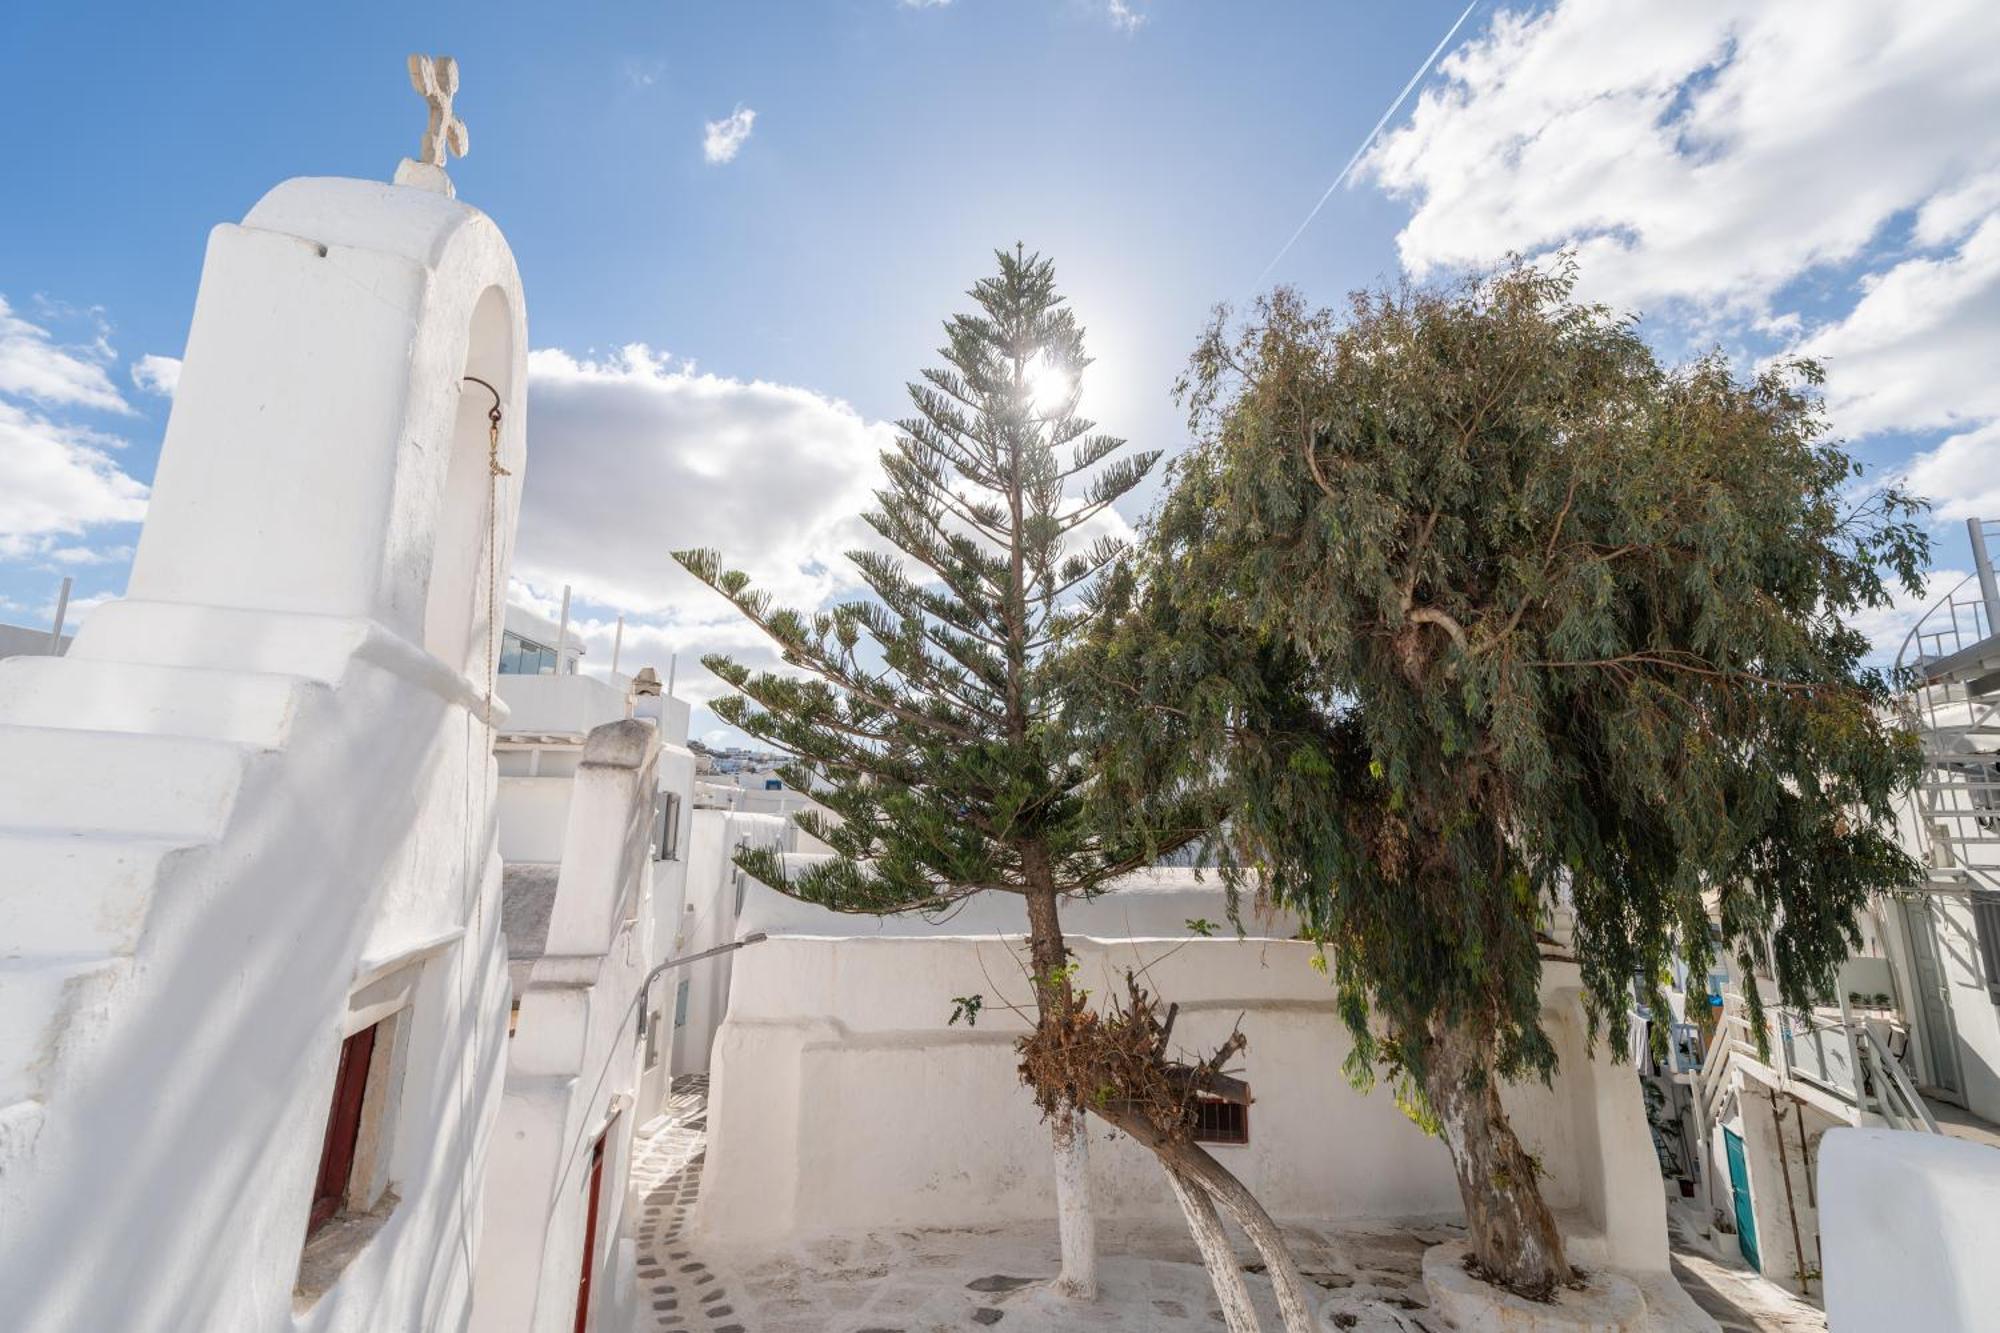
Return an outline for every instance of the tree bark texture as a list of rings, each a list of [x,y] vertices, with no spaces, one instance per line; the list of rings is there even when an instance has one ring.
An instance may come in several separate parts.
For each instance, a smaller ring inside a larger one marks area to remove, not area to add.
[[[1461,1026],[1440,1027],[1425,1037],[1424,1091],[1450,1149],[1469,1229],[1473,1257],[1488,1280],[1524,1295],[1544,1300],[1572,1276],[1554,1217],[1540,1193],[1536,1165],[1513,1131],[1504,1110],[1490,1045],[1477,1031]]]
[[[1271,1281],[1287,1333],[1315,1333],[1316,1327],[1305,1283],[1283,1237],[1282,1231],[1247,1187],[1211,1155],[1197,1145],[1167,1140],[1142,1116],[1108,1108],[1098,1114],[1156,1154],[1171,1180],[1194,1183],[1239,1225],[1257,1249]]]
[[[1167,1165],[1165,1174],[1181,1207],[1210,1278],[1228,1333],[1260,1333],[1260,1327],[1243,1274],[1216,1210],[1214,1202],[1203,1186]]]
[[[1072,1106],[1050,1116],[1062,1268],[1054,1288],[1060,1294],[1078,1300],[1094,1300],[1097,1294],[1097,1268],[1085,1122],[1081,1113]],[[1068,959],[1052,877],[1044,851],[1037,847],[1023,849],[1024,870],[1030,882],[1026,895],[1031,959],[1040,1023],[1067,1023],[1074,1003],[1067,967]]]

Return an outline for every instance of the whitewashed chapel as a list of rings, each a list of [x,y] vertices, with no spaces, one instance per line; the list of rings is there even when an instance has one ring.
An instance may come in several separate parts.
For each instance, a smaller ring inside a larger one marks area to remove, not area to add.
[[[584,671],[567,629],[505,602],[517,510],[532,470],[525,293],[506,241],[492,219],[456,199],[445,162],[467,147],[450,59],[411,58],[430,126],[391,182],[294,178],[211,234],[178,390],[127,598],[96,610],[67,652],[0,665],[0,1324],[22,1330],[721,1330],[1048,1324],[1011,1298],[1032,1280],[955,1270],[950,1246],[992,1228],[1052,1246],[1054,1201],[1044,1133],[1016,1079],[1007,996],[1023,999],[1016,900],[975,900],[948,922],[842,918],[787,900],[733,868],[739,845],[824,854],[794,821],[802,795],[696,780],[687,709],[652,672]],[[1256,920],[1245,937],[1199,938],[1188,923],[1225,919],[1221,888],[1188,870],[1155,870],[1072,912],[1067,925],[1087,976],[1149,966],[1200,1042],[1243,1022],[1253,1103],[1203,1125],[1203,1136],[1281,1218],[1335,1224],[1451,1223],[1459,1205],[1445,1148],[1339,1075],[1345,1032],[1288,919]],[[1632,1071],[1585,1052],[1576,965],[1551,958],[1543,1001],[1565,1063],[1556,1084],[1509,1094],[1582,1262],[1628,1274],[1645,1326],[1710,1327],[1674,1301],[1659,1173]],[[1107,1327],[1209,1327],[1200,1264],[1162,1250],[1129,1294],[1107,1269]],[[1151,1157],[1109,1142],[1091,1157],[1103,1217],[1142,1228],[1177,1215]],[[812,1274],[836,1251],[926,1256]],[[990,995],[986,1022],[949,1022],[958,997]]]

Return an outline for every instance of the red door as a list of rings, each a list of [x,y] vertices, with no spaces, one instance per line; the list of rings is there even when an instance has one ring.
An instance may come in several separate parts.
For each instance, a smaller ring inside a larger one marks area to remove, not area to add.
[[[584,1242],[574,1329],[576,1333],[588,1333],[589,1309],[596,1245],[607,1130],[606,1135],[601,1135],[592,1148]]]
[[[343,1207],[351,1175],[363,1104],[378,1024],[351,1035],[343,1042],[309,1220],[308,1237],[316,1233]]]

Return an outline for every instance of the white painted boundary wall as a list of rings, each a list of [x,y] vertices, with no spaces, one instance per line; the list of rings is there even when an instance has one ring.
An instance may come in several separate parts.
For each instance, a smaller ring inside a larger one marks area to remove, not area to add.
[[[1819,1149],[1819,1223],[1825,1271],[1825,1303],[1830,1333],[1875,1333],[1879,1330],[1922,1330],[1926,1333],[1968,1333],[1995,1328],[2000,1310],[2000,1150],[1943,1136],[1881,1129],[1838,1128],[1827,1132]]]
[[[836,917],[756,886],[738,930],[771,930],[773,939],[736,954],[727,1017],[716,1037],[707,1174],[697,1225],[726,1241],[889,1226],[945,1227],[1052,1218],[1055,1212],[1046,1132],[1016,1074],[1013,1042],[1027,1024],[1005,1006],[1028,1002],[1022,941],[973,932],[1019,918],[1018,898],[983,894],[947,923]],[[1358,1095],[1340,1072],[1350,1044],[1327,982],[1309,967],[1310,947],[1284,938],[1190,938],[1181,923],[1191,916],[1223,921],[1221,890],[1174,870],[1147,873],[1135,887],[1064,909],[1081,984],[1099,996],[1122,990],[1124,969],[1146,967],[1149,990],[1182,1006],[1175,1039],[1193,1051],[1213,1048],[1241,1017],[1250,1047],[1239,1063],[1254,1092],[1249,1145],[1212,1148],[1277,1216],[1305,1219],[1404,1218],[1459,1214],[1459,1197],[1446,1149],[1399,1113],[1387,1088]],[[1543,1187],[1573,1237],[1578,1261],[1658,1272],[1667,1266],[1663,1195],[1633,1072],[1584,1057],[1575,965],[1546,965],[1546,1019],[1565,1066],[1552,1090],[1536,1084],[1507,1090],[1515,1127],[1551,1172]],[[1172,1219],[1180,1215],[1152,1157],[1097,1126],[1091,1144],[1094,1200],[1103,1215]],[[977,1028],[947,1024],[956,996],[985,996]]]

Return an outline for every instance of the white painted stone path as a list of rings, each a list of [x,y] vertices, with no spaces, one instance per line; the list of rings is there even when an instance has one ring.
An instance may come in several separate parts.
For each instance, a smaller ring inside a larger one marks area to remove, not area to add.
[[[1045,1284],[1060,1266],[1053,1225],[874,1233],[801,1239],[774,1250],[739,1252],[703,1244],[686,1225],[700,1187],[706,1140],[706,1079],[677,1079],[669,1115],[639,1130],[633,1170],[641,1193],[637,1227],[640,1333],[956,1333],[987,1328],[1024,1333],[1210,1333],[1223,1326],[1204,1272],[1184,1228],[1109,1221],[1099,1223],[1101,1298],[1084,1306],[1052,1296]],[[1324,1333],[1448,1333],[1427,1307],[1420,1262],[1428,1246],[1463,1235],[1453,1224],[1288,1225],[1287,1237],[1315,1293]],[[1731,1287],[1723,1327],[1802,1333],[1824,1327],[1787,1303],[1753,1301],[1742,1287]],[[1281,1327],[1269,1285],[1253,1275],[1251,1288],[1265,1328]],[[1254,1254],[1245,1244],[1238,1256],[1255,1275]]]

